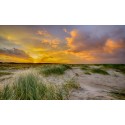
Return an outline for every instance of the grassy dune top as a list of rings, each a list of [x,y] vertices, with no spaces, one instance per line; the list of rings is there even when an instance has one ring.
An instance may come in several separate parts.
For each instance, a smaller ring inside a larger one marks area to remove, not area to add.
[[[125,83],[124,85],[125,77],[124,78],[125,71],[125,65],[123,64],[23,64],[19,63],[21,64],[12,63],[14,64],[4,63],[0,63],[0,99],[3,100],[52,100],[73,99],[125,99],[124,97],[125,91]]]
[[[23,74],[18,77],[14,82],[12,85],[5,85],[5,86],[0,92],[0,99],[5,100],[23,100],[57,100],[68,99],[70,91],[73,89],[75,89],[79,88],[79,85],[72,79],[64,84],[60,85],[50,84],[45,84],[41,81],[39,80],[38,75],[31,73],[27,73],[29,74]]]
[[[67,69],[71,69],[72,68],[68,65],[57,65],[47,66],[48,65],[40,67],[40,73],[41,73],[46,76],[53,75],[51,74],[60,75],[64,74],[64,73]]]

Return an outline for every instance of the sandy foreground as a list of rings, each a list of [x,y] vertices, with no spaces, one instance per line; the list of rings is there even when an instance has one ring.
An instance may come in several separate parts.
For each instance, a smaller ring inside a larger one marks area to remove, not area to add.
[[[45,83],[58,84],[62,84],[71,79],[75,79],[75,80],[80,86],[80,88],[72,91],[70,94],[70,100],[90,100],[88,99],[95,100],[107,100],[116,99],[112,96],[111,96],[110,92],[114,90],[121,89],[125,89],[125,75],[112,69],[106,71],[111,75],[105,75],[93,73],[91,75],[87,74],[85,74],[83,70],[82,70],[78,67],[73,67],[72,69],[65,71],[65,74],[57,76],[58,75],[53,75],[46,77],[45,77],[41,75],[38,77]],[[20,74],[27,73],[32,71],[33,73],[33,69],[26,69],[24,70],[15,70],[9,71],[8,69],[8,72],[13,72],[13,74],[11,75],[1,76],[0,79],[0,88],[1,88],[6,84],[11,84],[13,80],[17,78]],[[35,73],[37,73],[35,69],[34,72]]]

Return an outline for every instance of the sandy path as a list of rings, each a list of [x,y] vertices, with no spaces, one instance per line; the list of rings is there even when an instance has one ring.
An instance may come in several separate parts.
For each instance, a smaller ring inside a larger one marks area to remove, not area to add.
[[[79,83],[81,88],[78,90],[74,90],[71,94],[70,99],[114,99],[109,93],[111,90],[125,88],[125,75],[122,74],[114,71],[115,70],[110,70],[107,72],[111,74],[109,75],[105,75],[97,74],[87,75],[83,73],[84,72],[79,69],[75,68],[74,70],[73,68],[73,73],[78,74],[77,79],[78,83]]]

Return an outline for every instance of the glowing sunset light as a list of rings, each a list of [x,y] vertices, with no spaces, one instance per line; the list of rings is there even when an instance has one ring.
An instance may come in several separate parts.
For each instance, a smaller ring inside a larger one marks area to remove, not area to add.
[[[82,25],[57,25],[53,26],[49,25],[45,26],[43,25],[29,26],[2,26],[1,24],[0,29],[0,62],[18,62],[23,63],[21,62],[30,63],[74,63],[72,64],[83,63],[125,63],[125,26],[113,26],[111,25],[107,26],[103,26]]]

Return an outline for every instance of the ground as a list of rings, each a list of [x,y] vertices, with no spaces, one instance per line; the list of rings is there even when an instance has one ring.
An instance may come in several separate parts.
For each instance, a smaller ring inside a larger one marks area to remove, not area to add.
[[[44,75],[39,72],[39,67],[42,65],[38,65],[38,66],[29,66],[21,68],[10,68],[0,69],[1,75],[2,73],[4,74],[0,76],[0,87],[1,91],[2,89],[5,85],[13,83],[21,74],[31,73],[31,72],[35,74],[35,75],[39,77],[39,80],[46,84],[48,83],[53,84],[60,85],[64,84],[72,79],[75,80],[76,83],[79,84],[80,87],[76,89],[72,89],[71,91],[68,99],[71,100],[107,100],[120,99],[116,97],[118,96],[115,96],[111,93],[119,90],[125,90],[125,74],[113,68],[105,68],[101,65],[91,65],[87,66],[83,65],[70,65],[71,68],[65,70],[64,73],[60,74],[61,75],[56,74],[52,74],[47,76]],[[101,72],[93,72],[93,69],[102,69],[108,74],[99,73]],[[44,67],[44,64],[41,66]],[[121,99],[125,99],[123,98],[125,97],[121,98]]]

